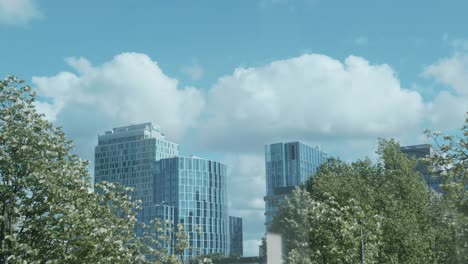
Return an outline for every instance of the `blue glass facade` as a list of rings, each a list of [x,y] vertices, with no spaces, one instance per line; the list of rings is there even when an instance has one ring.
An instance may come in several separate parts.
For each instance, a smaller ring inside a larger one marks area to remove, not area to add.
[[[104,181],[113,182],[117,182],[126,186],[134,188],[132,196],[134,200],[142,200],[142,209],[138,211],[137,217],[138,221],[150,225],[150,221],[156,218],[171,221],[175,219],[174,208],[166,205],[154,203],[154,178],[155,162],[163,158],[173,157],[178,155],[178,145],[166,140],[164,135],[156,126],[151,123],[140,124],[114,128],[98,136],[98,144],[95,148],[95,174],[94,178],[96,183]],[[137,235],[141,236],[143,231],[139,224],[135,230]],[[169,249],[170,251],[170,245],[163,245]]]
[[[174,207],[168,205],[162,204],[151,206],[145,206],[139,211],[138,218],[139,221],[144,223],[151,228],[147,229],[144,229],[139,225],[136,226],[136,232],[137,236],[142,236],[144,232],[148,232],[152,233],[156,237],[158,236],[157,231],[153,227],[151,221],[158,217],[161,220],[163,225],[167,228],[165,231],[165,235],[169,239],[166,241],[160,241],[161,245],[167,249],[169,253],[172,253],[172,243],[174,240],[174,234],[170,231],[175,227],[174,222],[175,224],[176,214],[175,216],[176,211]],[[152,258],[152,256],[148,256],[146,257]]]
[[[126,186],[134,188],[133,198],[142,201],[142,207],[154,205],[153,179],[154,165],[155,161],[166,158],[178,156],[178,145],[166,140],[164,134],[155,126],[151,123],[144,123],[142,124],[134,125],[115,128],[98,136],[98,144],[95,148],[95,166],[94,177],[96,183],[104,181],[121,183]]]
[[[327,154],[319,149],[305,144],[301,142],[292,142],[288,143],[279,143],[267,145],[265,147],[266,186],[266,195],[264,199],[266,203],[266,207],[265,212],[266,220],[265,224],[268,229],[274,216],[275,216],[286,195],[290,193],[295,187],[301,185],[315,173],[316,173],[321,164],[325,162],[327,158]]]
[[[167,223],[183,224],[190,240],[190,248],[183,253],[186,259],[195,256],[218,253],[228,256],[229,248],[229,222],[227,210],[226,171],[226,166],[221,163],[196,157],[178,157],[178,145],[166,140],[164,134],[155,126],[151,123],[140,124],[115,128],[98,136],[98,144],[95,148],[95,183],[104,181],[115,182],[134,188],[133,199],[142,201],[142,209],[138,211],[137,220],[148,225],[153,219],[158,218]],[[137,225],[136,230],[137,235],[141,236],[143,231],[141,227]],[[172,252],[171,244],[162,245]]]
[[[227,234],[228,222],[226,188],[226,166],[221,163],[196,157],[173,157],[175,158],[162,159],[156,163],[154,189],[155,204],[162,203],[175,207],[175,212],[176,222],[183,224],[189,236],[191,249],[185,251],[185,258],[201,255],[219,253],[226,255],[228,254],[228,238]]]
[[[242,218],[238,217],[229,216],[229,249],[230,247],[229,254],[230,256],[234,256],[239,257],[243,256],[243,233]]]
[[[421,173],[428,186],[429,187],[437,192],[441,193],[442,191],[440,185],[443,184],[443,180],[441,176],[437,175],[430,175],[429,169],[426,163],[420,159],[433,155],[432,154],[432,148],[430,144],[422,144],[420,145],[404,146],[400,148],[403,153],[410,157],[418,159],[418,162],[416,166],[416,170]]]
[[[175,222],[175,208],[171,206],[167,205],[156,205],[152,206],[149,206],[143,207],[139,213],[139,220],[145,222],[143,223],[149,224],[155,217],[156,216],[161,220],[165,222],[167,221],[173,223]]]

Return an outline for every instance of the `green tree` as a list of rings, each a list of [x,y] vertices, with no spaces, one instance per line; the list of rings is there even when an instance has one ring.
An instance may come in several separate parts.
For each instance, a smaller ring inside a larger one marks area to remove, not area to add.
[[[442,188],[444,192],[443,196],[438,199],[439,209],[435,213],[434,223],[438,231],[440,242],[437,248],[446,250],[439,253],[446,258],[455,261],[454,258],[460,263],[468,263],[468,155],[468,111],[465,117],[465,120],[460,132],[453,135],[443,135],[439,132],[432,132],[426,129],[425,134],[433,140],[434,155],[426,158],[433,174],[442,176],[443,180]]]
[[[35,95],[31,88],[12,76],[0,81],[0,259],[0,263],[118,263],[139,262],[144,260],[144,256],[139,253],[139,247],[134,235],[134,226],[136,221],[134,208],[136,204],[132,202],[127,190],[108,183],[97,187],[102,190],[102,195],[90,192],[92,188],[87,167],[87,161],[82,161],[78,156],[69,154],[73,147],[60,128],[56,128],[34,109],[34,101]]]
[[[431,219],[432,225],[435,231],[435,236],[434,253],[437,258],[437,263],[466,263],[466,260],[462,262],[462,256],[458,245],[457,245],[460,240],[462,232],[460,224],[460,216],[461,216],[451,201],[444,196],[440,195],[433,195],[433,205],[431,209]]]
[[[449,199],[452,200],[461,213],[468,217],[468,149],[468,111],[465,117],[465,121],[463,127],[458,135],[442,135],[439,131],[433,132],[426,130],[425,132],[426,136],[432,139],[434,143],[434,155],[428,158],[434,174],[443,176],[444,183],[442,187]]]
[[[283,238],[287,246],[288,256],[288,260],[292,263],[354,263],[359,262],[360,256],[360,246],[364,237],[361,233],[362,228],[368,232],[366,248],[368,261],[375,259],[376,246],[376,235],[380,235],[379,224],[379,220],[377,216],[373,217],[372,221],[363,222],[363,211],[355,199],[351,199],[344,205],[340,205],[333,196],[326,193],[323,194],[323,199],[319,200],[314,200],[308,191],[302,189],[298,189],[286,200],[284,208],[295,208],[295,210],[282,210],[280,216],[282,220],[274,223],[273,229],[277,231],[282,227]],[[369,232],[372,228],[373,232]]]
[[[400,152],[399,146],[394,140],[381,140],[378,151],[379,159],[376,164],[367,159],[349,164],[332,158],[326,162],[315,176],[308,181],[303,190],[295,191],[287,201],[274,221],[273,228],[284,236],[290,263],[314,263],[359,263],[362,256],[366,263],[434,263],[437,259],[434,248],[436,241],[436,231],[433,227],[432,212],[433,199],[420,174],[415,171],[415,161],[409,159]]]
[[[55,127],[36,111],[34,104],[35,94],[30,87],[12,75],[0,81],[0,263],[162,263],[166,264],[183,262],[183,252],[189,248],[188,235],[181,225],[175,226],[171,223],[165,222],[155,219],[150,227],[138,222],[136,218],[140,203],[131,198],[132,189],[116,183],[103,182],[92,187],[87,167],[89,163],[70,153],[73,148],[72,142],[66,139],[65,133],[59,128]],[[137,237],[135,231],[136,224],[141,224],[145,234],[141,237]],[[196,263],[210,263],[209,259],[201,258]],[[167,252],[169,243],[174,248],[173,252]]]

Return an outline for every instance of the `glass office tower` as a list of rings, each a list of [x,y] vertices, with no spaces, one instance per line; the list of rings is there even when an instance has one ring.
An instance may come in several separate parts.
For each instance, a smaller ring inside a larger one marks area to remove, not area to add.
[[[155,204],[164,204],[175,208],[175,215],[176,223],[183,224],[189,236],[190,248],[184,254],[186,259],[194,256],[201,255],[220,253],[226,256],[228,252],[228,237],[227,233],[228,223],[226,185],[226,166],[218,162],[191,156],[193,157],[177,157],[159,160],[156,164],[154,187]]]
[[[230,247],[229,254],[230,256],[241,257],[243,254],[243,235],[242,218],[239,217],[229,216],[229,242],[230,240],[229,247]]]
[[[267,191],[264,199],[266,203],[265,213],[266,219],[265,223],[267,230],[270,228],[271,223],[279,208],[286,196],[291,193],[294,188],[304,183],[317,171],[321,164],[325,162],[327,158],[327,154],[318,148],[307,145],[301,142],[291,142],[289,143],[280,143],[265,145],[266,186]]]
[[[428,186],[437,192],[441,193],[442,191],[440,185],[443,184],[443,180],[441,176],[434,175],[430,175],[428,166],[422,159],[426,157],[432,155],[432,146],[429,144],[423,144],[419,145],[415,145],[407,146],[400,147],[401,151],[409,157],[416,158],[417,160],[416,170],[421,173]]]
[[[164,135],[156,126],[151,123],[140,124],[114,128],[98,136],[98,144],[95,148],[95,171],[94,175],[96,184],[103,181],[113,182],[117,182],[134,189],[133,197],[142,201],[142,207],[154,206],[153,175],[155,162],[163,158],[178,156],[178,145],[166,140]]]

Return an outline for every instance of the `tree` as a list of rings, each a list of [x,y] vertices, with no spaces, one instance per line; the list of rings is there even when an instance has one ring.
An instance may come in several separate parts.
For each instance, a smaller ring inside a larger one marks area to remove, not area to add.
[[[0,263],[7,263],[119,263],[144,261],[142,255],[138,253],[138,247],[133,232],[135,221],[134,204],[127,193],[128,189],[121,189],[113,184],[97,186],[103,191],[103,195],[89,192],[92,188],[87,168],[87,161],[83,161],[77,156],[69,153],[74,148],[60,128],[56,128],[35,110],[34,103],[35,94],[28,85],[22,86],[22,82],[11,75],[0,82]]]
[[[13,76],[9,76],[0,82],[0,263],[182,263],[182,254],[188,247],[188,236],[181,226],[176,227],[171,223],[164,223],[156,218],[152,226],[141,226],[146,234],[142,237],[137,237],[135,231],[137,223],[136,216],[140,202],[131,198],[132,189],[116,183],[104,182],[92,187],[87,167],[89,163],[70,153],[73,148],[72,142],[67,139],[62,129],[55,127],[36,111],[34,104],[35,94],[31,88]],[[162,243],[172,243],[175,252],[169,252]],[[203,259],[199,263],[209,263],[209,260]]]
[[[398,143],[392,140],[381,140],[378,149],[379,160],[376,164],[367,159],[349,164],[336,159],[330,159],[322,165],[318,173],[308,181],[301,191],[296,191],[289,198],[274,221],[273,227],[285,238],[290,263],[358,263],[363,257],[365,263],[435,263],[437,258],[434,248],[436,241],[436,232],[431,218],[433,201],[431,193],[427,188],[420,174],[415,171],[415,161],[409,159],[400,152]]]
[[[275,221],[274,229],[282,228],[285,242],[287,246],[288,256],[288,260],[292,263],[354,263],[359,262],[361,252],[360,249],[361,242],[364,238],[360,230],[365,229],[368,234],[366,246],[368,260],[374,259],[374,253],[376,250],[375,235],[380,233],[379,227],[376,223],[380,220],[375,216],[372,222],[375,225],[371,227],[368,222],[363,223],[363,213],[362,209],[354,199],[349,200],[346,205],[342,205],[338,204],[335,198],[324,192],[324,199],[319,201],[313,199],[309,192],[303,189],[297,189],[293,193],[285,202],[285,208],[295,208],[295,210],[282,210],[279,223]],[[372,228],[373,232],[369,232]]]
[[[443,183],[442,188],[444,192],[443,196],[439,198],[441,206],[439,211],[435,212],[437,216],[436,221],[441,241],[439,248],[447,248],[445,254],[447,258],[456,258],[459,263],[468,263],[468,161],[468,111],[465,116],[465,120],[460,132],[454,135],[443,135],[439,132],[425,131],[426,136],[433,140],[434,155],[427,157],[433,175],[441,175],[443,179]],[[444,219],[442,221],[437,219]]]
[[[468,111],[465,116],[465,121],[459,135],[443,135],[443,137],[439,131],[433,132],[429,130],[424,131],[427,137],[431,138],[434,143],[434,155],[428,158],[433,173],[443,177],[444,183],[442,187],[449,199],[452,200],[461,213],[468,217],[468,149]]]

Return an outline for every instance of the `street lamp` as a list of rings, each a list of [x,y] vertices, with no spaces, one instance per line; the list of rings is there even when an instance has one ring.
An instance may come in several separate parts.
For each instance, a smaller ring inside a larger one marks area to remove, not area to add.
[[[364,264],[364,237],[362,228],[362,224],[360,227],[361,244],[361,264]]]

